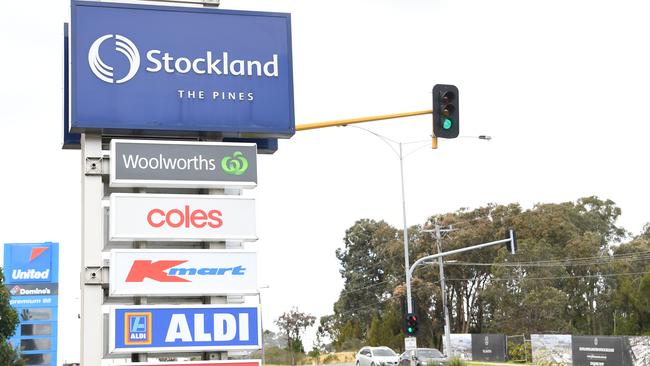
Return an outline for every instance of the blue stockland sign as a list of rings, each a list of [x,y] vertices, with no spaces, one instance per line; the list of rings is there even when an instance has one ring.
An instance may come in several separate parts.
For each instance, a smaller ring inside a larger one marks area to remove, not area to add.
[[[290,21],[290,14],[235,11],[212,9],[72,1],[71,22],[71,131],[95,130],[106,133],[135,131],[144,132],[214,133],[229,137],[290,137],[295,132]]]
[[[260,349],[261,331],[259,309],[253,306],[204,305],[185,306],[118,306],[111,309],[110,328],[110,353],[157,352],[211,351],[234,349]]]

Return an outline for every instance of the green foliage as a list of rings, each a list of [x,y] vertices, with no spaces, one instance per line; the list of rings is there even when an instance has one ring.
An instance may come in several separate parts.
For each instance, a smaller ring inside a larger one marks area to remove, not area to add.
[[[307,355],[310,357],[317,358],[319,357],[321,353],[319,349],[317,347],[313,347],[311,351],[309,351]]]
[[[445,265],[445,275],[447,279],[447,301],[451,316],[451,330],[455,333],[521,333],[626,334],[631,335],[650,334],[650,274],[624,275],[628,273],[650,272],[647,261],[614,260],[620,255],[650,252],[650,223],[644,227],[643,232],[628,242],[629,234],[616,223],[622,211],[611,201],[592,196],[578,199],[574,202],[542,203],[524,211],[519,204],[491,205],[432,216],[424,225],[409,228],[409,256],[411,262],[438,251],[432,233],[422,231],[437,224],[456,228],[442,240],[443,252],[503,238],[507,228],[515,228],[519,239],[519,251],[514,257],[498,246],[459,254],[449,258],[459,262]],[[356,350],[363,345],[387,345],[397,350],[403,349],[403,318],[405,310],[404,257],[401,231],[382,221],[362,219],[346,230],[343,248],[336,251],[345,285],[331,315],[321,318],[321,325],[337,350]],[[420,317],[419,347],[436,347],[443,332],[442,308],[437,265],[417,267],[412,280],[412,295],[415,311]],[[596,258],[593,262],[574,264],[566,262],[567,258]],[[505,265],[513,262],[526,264],[521,266]],[[531,262],[551,265],[530,265]]]
[[[532,351],[530,342],[517,343],[512,341],[508,341],[507,350],[507,356],[508,360],[513,361],[526,361],[530,362],[532,359]]]
[[[12,348],[8,341],[8,339],[14,334],[18,321],[18,316],[15,310],[9,305],[10,294],[5,286],[2,268],[0,268],[0,365],[15,366],[23,366],[25,363],[18,355],[15,349]]]

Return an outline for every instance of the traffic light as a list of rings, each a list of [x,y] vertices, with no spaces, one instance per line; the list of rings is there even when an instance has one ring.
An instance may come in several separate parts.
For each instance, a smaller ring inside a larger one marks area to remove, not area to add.
[[[405,327],[407,336],[413,336],[417,334],[418,330],[418,319],[417,315],[410,313],[406,315],[406,325]]]
[[[515,229],[508,229],[507,233],[506,234],[506,239],[510,239],[510,241],[506,242],[506,247],[510,254],[516,254],[517,248],[517,241],[516,234],[514,230]]]
[[[458,137],[459,133],[459,98],[458,89],[455,85],[436,84],[433,88],[433,127],[434,135],[439,138],[447,138],[449,139]]]

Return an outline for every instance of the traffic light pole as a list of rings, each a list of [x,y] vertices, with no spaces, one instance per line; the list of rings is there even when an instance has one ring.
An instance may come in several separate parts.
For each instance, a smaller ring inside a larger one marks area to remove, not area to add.
[[[505,239],[490,242],[453,250],[446,252],[441,252],[441,247],[439,243],[438,244],[439,253],[437,254],[426,256],[415,261],[407,271],[407,297],[409,312],[411,312],[412,306],[410,296],[410,284],[414,270],[421,264],[427,261],[438,259],[440,270],[441,285],[443,294],[443,304],[445,316],[445,340],[446,338],[445,347],[446,351],[444,356],[451,357],[451,342],[448,313],[446,304],[444,284],[444,271],[442,265],[442,261],[443,257],[469,251],[506,243],[510,243],[512,248],[516,248],[516,238],[513,230],[509,230],[510,237]],[[437,240],[440,240],[440,227],[436,224],[436,236]]]

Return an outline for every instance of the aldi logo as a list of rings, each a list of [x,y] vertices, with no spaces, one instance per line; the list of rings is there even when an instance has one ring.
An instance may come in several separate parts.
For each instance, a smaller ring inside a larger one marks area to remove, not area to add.
[[[126,312],[124,316],[125,321],[124,325],[125,333],[124,344],[129,345],[150,345],[152,342],[152,312]]]

